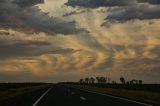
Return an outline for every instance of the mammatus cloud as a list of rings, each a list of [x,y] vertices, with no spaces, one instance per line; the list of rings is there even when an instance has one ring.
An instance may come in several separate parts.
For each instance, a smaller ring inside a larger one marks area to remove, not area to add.
[[[75,52],[75,50],[68,48],[53,47],[50,42],[44,41],[19,41],[19,42],[11,44],[5,44],[5,41],[3,45],[1,41],[0,48],[0,59],[16,58],[19,57],[27,57],[40,56],[46,54],[63,54]]]
[[[28,34],[15,31],[11,30],[0,30],[0,59],[10,59],[22,57],[30,57],[39,56],[47,54],[65,54],[75,52],[77,51],[73,49],[68,47],[61,47],[58,45],[52,43],[52,41],[49,41],[49,38],[54,36],[49,36],[43,33],[39,33],[38,35],[34,34]]]
[[[0,18],[1,16],[0,24],[0,28],[7,29],[13,29],[18,31],[22,31],[26,33],[37,33],[42,32],[53,35],[57,33],[64,34],[76,34],[81,32],[85,32],[85,30],[76,28],[76,25],[74,21],[70,22],[67,22],[62,20],[58,18],[51,17],[46,13],[41,11],[36,5],[45,1],[41,0],[4,0],[2,1],[0,1]]]
[[[125,20],[122,21],[118,19],[111,20],[105,18],[112,13],[119,12],[118,9],[124,8],[124,9],[131,7],[131,8],[135,7],[148,5],[151,9],[159,4],[149,4],[149,2],[142,3],[137,3],[136,1],[128,0],[124,1],[126,5],[112,3],[114,0],[108,0],[110,4],[109,6],[103,6],[104,0],[97,0],[97,2],[92,4],[91,0],[81,1],[88,2],[93,6],[85,7],[87,6],[82,6],[74,8],[69,6],[65,6],[64,3],[68,0],[46,0],[47,3],[40,5],[41,10],[38,10],[38,13],[44,13],[41,11],[45,11],[49,13],[44,15],[48,17],[48,14],[52,17],[58,17],[53,19],[57,19],[62,22],[62,18],[66,23],[71,22],[76,23],[76,28],[83,28],[89,31],[91,33],[81,33],[76,36],[63,36],[64,33],[60,34],[56,34],[56,36],[49,36],[46,34],[53,34],[54,30],[46,30],[44,25],[41,32],[46,32],[44,33],[34,33],[39,31],[36,26],[33,25],[34,30],[27,30],[25,24],[25,28],[15,27],[9,27],[11,25],[16,24],[10,23],[7,28],[0,30],[0,81],[45,81],[49,82],[66,81],[76,81],[80,78],[101,76],[106,75],[110,77],[114,80],[119,81],[119,76],[124,76],[127,80],[138,79],[142,79],[146,83],[159,83],[160,79],[159,77],[160,59],[159,61],[160,53],[160,36],[159,38],[160,29],[159,31],[160,20],[156,19],[139,19],[133,18],[135,21]],[[27,9],[27,15],[28,13],[28,9],[32,10],[36,8],[36,3],[31,0],[11,0],[15,2],[11,2],[8,0],[8,4],[9,3],[24,11]],[[100,25],[107,20],[111,22],[111,27],[107,28]],[[34,22],[41,22],[38,16]],[[18,16],[19,21],[19,16],[17,11],[16,15],[10,15],[13,16]],[[112,21],[116,21],[118,23],[113,24]],[[12,17],[14,21],[19,22],[14,18]],[[0,2],[4,4],[4,0]],[[63,31],[59,26],[59,30]],[[77,35],[77,32],[73,34],[73,35]],[[38,25],[42,25],[39,23],[35,24]],[[94,3],[96,0],[92,0]],[[120,1],[124,3],[122,0],[118,0]],[[22,19],[26,19],[23,16]],[[58,27],[60,23],[57,23]],[[30,19],[33,20],[32,16]],[[67,16],[62,16],[65,14]],[[28,27],[28,21],[27,24]]]

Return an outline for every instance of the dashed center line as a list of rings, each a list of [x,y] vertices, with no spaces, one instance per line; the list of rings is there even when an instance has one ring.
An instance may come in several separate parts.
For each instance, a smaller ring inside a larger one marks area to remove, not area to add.
[[[80,99],[86,101],[87,99],[83,97],[80,97]]]
[[[120,97],[111,95],[101,93],[92,91],[86,91],[86,92],[92,93],[105,96],[118,99],[131,102],[134,103],[140,104],[146,106],[152,106],[154,105],[144,103],[142,102],[137,101],[133,100],[132,100],[125,98]],[[76,87],[74,87],[72,88],[79,89],[81,91],[85,91],[85,90],[80,89]],[[79,97],[83,100],[85,100],[87,99],[83,97]]]

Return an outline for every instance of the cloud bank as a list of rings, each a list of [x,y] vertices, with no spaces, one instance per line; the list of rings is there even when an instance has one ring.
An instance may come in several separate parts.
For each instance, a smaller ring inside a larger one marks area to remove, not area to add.
[[[136,0],[68,0],[68,3],[67,1],[66,5],[76,7],[74,6],[79,6],[89,8],[105,7],[120,6],[124,6],[131,5],[137,2]]]
[[[154,6],[147,4],[138,4],[136,5],[124,7],[122,7],[114,9],[109,10],[110,13],[109,14],[106,19],[108,21],[114,21],[123,22],[128,21],[134,19],[144,20],[147,19],[158,19],[160,18],[160,14],[157,13],[160,13],[160,6]]]
[[[41,11],[36,5],[40,3],[44,3],[44,1],[42,0],[3,0],[1,1],[0,2],[0,18],[1,16],[0,24],[0,28],[7,29],[13,29],[19,31],[21,31],[27,33],[36,33],[43,32],[48,34],[53,35],[58,33],[66,35],[69,34],[77,34],[83,32],[85,32],[84,29],[77,29],[74,21],[70,22],[67,22],[58,18],[52,17],[51,17],[46,13]]]
[[[78,6],[88,8],[92,8],[105,7],[109,8],[108,10],[109,14],[107,16],[106,20],[112,22],[123,22],[135,19],[145,20],[146,19],[159,19],[160,17],[160,10],[159,1],[155,0],[136,0],[69,0],[66,4],[66,5],[76,7],[74,6]],[[105,25],[105,24],[106,23],[102,24]],[[147,3],[149,4],[146,4]],[[153,4],[155,5],[152,5]]]

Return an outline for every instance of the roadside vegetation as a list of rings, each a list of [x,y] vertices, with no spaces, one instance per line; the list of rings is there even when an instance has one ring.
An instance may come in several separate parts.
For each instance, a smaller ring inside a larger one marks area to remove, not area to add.
[[[10,99],[16,96],[27,93],[40,89],[50,86],[50,84],[46,83],[0,83],[0,101],[7,100],[5,99]]]
[[[160,104],[160,84],[143,84],[143,81],[141,80],[135,80],[135,79],[130,81],[126,81],[125,78],[121,77],[120,79],[120,83],[118,83],[115,81],[111,81],[111,78],[105,77],[95,77],[97,78],[90,77],[92,78],[87,78],[81,79],[77,82],[64,82],[61,84],[67,84],[65,85],[70,86],[78,88],[82,90],[91,91],[95,92],[104,93],[117,96],[124,97],[131,99],[138,100],[151,103]]]

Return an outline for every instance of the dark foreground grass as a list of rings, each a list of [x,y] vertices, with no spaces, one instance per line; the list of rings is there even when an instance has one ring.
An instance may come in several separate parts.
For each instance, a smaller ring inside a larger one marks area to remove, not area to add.
[[[52,84],[42,83],[1,83],[0,86],[0,101],[1,101],[13,98],[16,96],[23,94],[33,92],[31,91],[36,91],[36,90],[44,88],[49,86]]]
[[[5,91],[11,89],[23,88],[28,87],[33,87],[43,85],[49,84],[47,83],[35,83],[27,82],[25,83],[0,83],[0,92],[3,91]]]
[[[107,86],[109,87],[104,87],[97,85],[98,86],[94,85],[89,85],[85,84],[87,85],[75,84],[67,84],[67,86],[73,86],[78,88],[82,90],[91,91],[103,93],[108,94],[114,95],[122,97],[126,97],[130,99],[143,101],[146,102],[151,103],[160,104],[160,91],[157,89],[160,89],[160,88],[152,88],[152,90],[148,90],[146,87],[146,90],[143,86],[141,90],[139,86],[139,91],[138,89],[134,90],[136,89],[132,89],[135,87],[130,86],[130,89],[128,86],[128,90],[126,87],[122,87],[121,84],[119,88],[117,84],[116,86],[117,86],[116,88],[114,84],[113,86],[111,85]],[[144,85],[139,85],[142,86]],[[136,86],[138,86],[137,84]],[[145,84],[144,86],[146,86]]]

